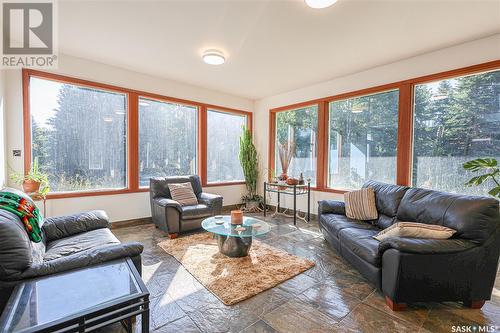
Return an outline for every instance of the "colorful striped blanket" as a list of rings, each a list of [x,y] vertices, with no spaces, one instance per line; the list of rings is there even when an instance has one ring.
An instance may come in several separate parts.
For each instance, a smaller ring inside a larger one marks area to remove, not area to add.
[[[18,216],[22,221],[30,239],[34,242],[40,242],[42,239],[42,233],[40,227],[43,221],[43,218],[38,209],[32,202],[15,193],[2,191],[0,194],[0,209],[8,211]]]

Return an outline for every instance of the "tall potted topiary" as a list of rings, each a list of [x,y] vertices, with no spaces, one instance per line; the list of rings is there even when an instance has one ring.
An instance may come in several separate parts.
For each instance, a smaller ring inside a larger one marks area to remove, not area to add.
[[[252,132],[247,128],[243,126],[243,132],[240,138],[240,146],[239,157],[245,180],[247,194],[242,197],[242,201],[245,203],[247,211],[254,211],[259,209],[260,202],[262,201],[262,197],[257,194],[257,182],[259,173],[258,166],[257,152],[252,140]]]

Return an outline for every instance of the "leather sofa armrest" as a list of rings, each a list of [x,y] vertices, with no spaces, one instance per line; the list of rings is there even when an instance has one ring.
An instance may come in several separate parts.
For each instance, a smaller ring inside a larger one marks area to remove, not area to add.
[[[157,205],[157,206],[165,208],[169,208],[169,207],[177,209],[180,213],[182,210],[181,205],[176,201],[175,200],[161,197],[158,197],[153,199],[153,204]]]
[[[381,288],[385,296],[397,303],[420,302],[428,302],[440,299],[463,301],[482,300],[490,299],[497,272],[499,249],[498,237],[492,237],[493,241],[479,246],[470,241],[459,239],[436,240],[426,239],[395,238],[384,241],[380,245],[384,250],[382,256],[382,275]]]
[[[202,192],[198,195],[198,199],[200,203],[207,205],[212,211],[212,215],[217,215],[221,214],[223,205],[223,197],[219,195]]]
[[[109,227],[109,219],[106,213],[101,210],[92,211],[66,216],[54,217],[46,218],[42,226],[42,229],[45,235],[47,241],[51,241],[77,234],[97,229]]]
[[[326,214],[331,213],[345,215],[345,203],[341,201],[333,200],[321,200],[323,201],[318,201],[318,213],[321,214]]]
[[[430,239],[408,238],[403,238],[395,237],[382,241],[379,245],[379,251],[382,253],[389,249],[395,249],[401,252],[407,253],[424,254],[447,254],[465,251],[476,246],[473,242],[461,239]]]
[[[212,207],[215,205],[220,203],[222,206],[223,197],[220,195],[212,194],[203,192],[199,194],[198,198],[199,202],[204,204],[210,207]]]
[[[143,244],[136,242],[130,242],[92,249],[40,263],[33,265],[22,273],[16,280],[38,277],[90,266],[122,258],[139,256],[143,251]]]

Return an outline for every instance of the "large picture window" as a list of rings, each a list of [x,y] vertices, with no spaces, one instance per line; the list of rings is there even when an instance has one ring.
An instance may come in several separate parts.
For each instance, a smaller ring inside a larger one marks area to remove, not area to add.
[[[138,102],[139,106],[139,183],[141,187],[149,186],[149,178],[157,176],[172,176],[197,174],[197,137],[198,127],[197,123],[198,107],[159,101],[140,97]]]
[[[428,188],[453,192],[487,195],[488,189],[494,184],[486,183],[478,187],[465,187],[464,183],[474,175],[463,170],[463,163],[469,160],[480,157],[492,157],[500,160],[500,70],[460,77],[429,83],[416,85],[414,92],[414,134],[413,157],[413,185]]]
[[[31,132],[31,161],[37,160],[41,171],[48,173],[52,192],[82,191],[110,189],[119,189],[127,187],[126,159],[126,138],[127,98],[126,94],[32,77],[29,82],[31,95],[29,100]]]
[[[329,102],[328,173],[328,187],[334,187],[340,189],[353,189],[360,188],[365,181],[369,179],[390,183],[396,183],[396,157],[398,134],[398,90],[386,92],[365,96]]]
[[[387,183],[426,188],[450,192],[489,196],[488,191],[495,185],[493,179],[478,186],[466,187],[466,182],[477,174],[463,169],[464,162],[479,158],[492,158],[500,161],[500,60],[367,88],[327,97],[274,108],[270,110],[269,153],[268,169],[278,175],[282,172],[278,156],[280,144],[293,140],[298,147],[287,174],[296,177],[301,173],[312,178],[313,190],[340,193],[359,188],[369,179]]]
[[[203,186],[235,185],[245,183],[238,156],[239,150],[239,140],[244,126],[252,127],[252,113],[235,109],[165,96],[29,69],[23,70],[24,173],[28,173],[32,164],[37,160],[40,170],[48,175],[50,188],[47,199],[128,193],[148,191],[150,177],[177,176],[195,174],[199,175]]]
[[[317,150],[318,109],[317,105],[310,106],[293,110],[279,112],[276,114],[275,163],[276,168],[275,172],[278,176],[283,172],[279,157],[279,152],[280,146],[285,148],[291,145],[295,145],[295,152],[287,171],[287,175],[290,177],[298,178],[302,172],[304,179],[311,178],[311,184],[314,186],[316,182]]]
[[[239,159],[239,141],[243,129],[247,124],[247,116],[233,113],[220,112],[220,111],[209,109],[207,112],[207,179],[208,183],[234,182],[239,181],[245,181]]]

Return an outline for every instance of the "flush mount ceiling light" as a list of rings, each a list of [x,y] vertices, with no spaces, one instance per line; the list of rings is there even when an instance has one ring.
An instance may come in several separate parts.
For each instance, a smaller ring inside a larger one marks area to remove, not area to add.
[[[336,3],[339,0],[305,0],[305,3],[310,7],[315,9],[319,9],[326,8]]]
[[[209,49],[211,50],[206,50],[203,54],[202,58],[203,60],[206,64],[215,65],[219,65],[224,64],[225,60],[224,54],[220,51],[213,49]]]

